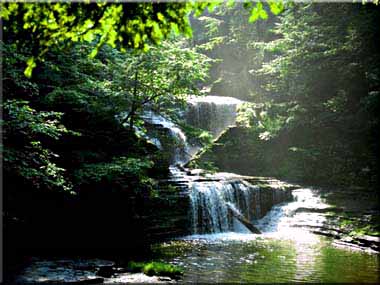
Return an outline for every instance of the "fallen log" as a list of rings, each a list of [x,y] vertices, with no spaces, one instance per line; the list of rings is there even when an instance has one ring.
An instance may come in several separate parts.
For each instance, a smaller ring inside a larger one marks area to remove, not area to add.
[[[239,221],[253,233],[257,234],[261,234],[261,231],[256,227],[247,219],[232,205],[227,203],[227,206],[229,210],[233,217],[234,217]]]

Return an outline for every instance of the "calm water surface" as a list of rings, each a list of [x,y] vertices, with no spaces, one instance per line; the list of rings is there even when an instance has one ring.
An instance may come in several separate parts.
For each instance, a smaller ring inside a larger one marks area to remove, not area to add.
[[[320,208],[329,207],[309,189],[295,190],[295,201],[277,206],[264,218],[257,224],[264,233],[260,235],[244,233],[225,233],[205,235],[194,235],[155,246],[156,254],[164,261],[184,267],[185,273],[182,282],[306,282],[362,282],[379,283],[380,279],[379,260],[378,254],[345,247],[340,247],[328,238],[310,233],[303,225],[315,226],[323,224],[324,218],[323,214],[299,212],[295,209],[309,207]]]
[[[248,233],[242,228],[237,227],[241,232],[222,233],[206,235],[194,235],[159,244],[154,247],[155,258],[183,267],[185,274],[180,282],[222,283],[233,282],[251,283],[272,282],[320,282],[324,283],[343,282],[363,283],[368,282],[380,284],[379,275],[379,254],[355,250],[351,248],[338,246],[333,240],[310,233],[306,228],[322,226],[326,218],[321,211],[307,211],[307,209],[321,209],[330,207],[312,189],[299,189],[294,191],[295,201],[276,206],[261,220],[256,224],[264,234],[257,235]],[[113,261],[98,260],[66,259],[48,260],[37,258],[21,272],[17,279],[20,283],[45,281],[61,283],[66,282],[81,282],[96,277],[98,266],[111,266]],[[106,282],[126,282],[126,279],[110,278]]]

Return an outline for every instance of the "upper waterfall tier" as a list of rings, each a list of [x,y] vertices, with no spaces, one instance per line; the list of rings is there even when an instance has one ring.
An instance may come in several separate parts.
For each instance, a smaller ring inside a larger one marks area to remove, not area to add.
[[[167,149],[170,145],[171,158],[170,161],[172,165],[181,164],[187,162],[190,158],[193,152],[192,147],[188,144],[186,135],[178,126],[169,119],[161,115],[159,115],[151,111],[146,111],[143,116],[144,121],[149,123],[149,124],[162,127],[164,129],[168,130],[168,134],[173,139],[165,144],[164,145]],[[149,138],[157,147],[162,146],[162,142],[156,137],[154,138]]]
[[[230,97],[214,96],[207,96],[203,97],[191,97],[188,101],[188,107],[186,115],[186,120],[189,125],[206,130],[211,132],[214,137],[218,137],[223,131],[229,127],[234,126],[236,122],[237,109],[239,105],[244,102],[240,100],[235,98]]]
[[[184,115],[187,123],[194,127],[203,129],[211,132],[214,138],[218,136],[227,128],[235,125],[237,108],[243,101],[231,97],[211,96],[205,96],[203,97],[191,97],[188,101],[188,108]],[[189,161],[194,154],[200,149],[200,145],[189,143],[185,134],[178,125],[174,123],[171,119],[151,111],[146,110],[142,115],[142,119],[151,126],[155,126],[153,129],[148,127],[148,134],[144,135],[147,139],[156,145],[160,149],[168,152],[170,157],[170,165],[182,165]]]

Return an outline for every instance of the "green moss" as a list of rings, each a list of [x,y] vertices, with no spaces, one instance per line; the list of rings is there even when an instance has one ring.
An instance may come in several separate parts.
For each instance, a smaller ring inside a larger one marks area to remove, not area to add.
[[[178,267],[173,265],[160,262],[152,262],[148,263],[144,266],[143,271],[144,273],[150,276],[155,275],[162,276],[177,277],[183,274],[182,270]]]
[[[127,267],[128,271],[133,272],[141,272],[145,264],[144,262],[136,262],[132,261],[130,262],[129,262]]]
[[[340,218],[340,220],[339,225],[341,229],[348,231],[348,235],[353,237],[364,236],[362,235],[380,236],[380,229],[379,222],[380,218],[379,217],[370,215],[367,219],[352,217],[351,216],[346,214],[347,213],[341,213],[343,214]]]
[[[167,276],[173,278],[177,278],[183,274],[183,272],[181,268],[177,266],[161,262],[157,262],[153,261],[151,262],[133,262],[133,261],[128,263],[128,270],[132,272],[142,272],[147,275],[150,276]]]

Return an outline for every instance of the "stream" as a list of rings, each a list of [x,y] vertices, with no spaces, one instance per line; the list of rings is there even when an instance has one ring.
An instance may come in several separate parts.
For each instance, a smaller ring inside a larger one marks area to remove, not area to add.
[[[264,233],[260,235],[238,232],[229,232],[210,234],[197,234],[184,237],[161,244],[155,246],[156,255],[162,260],[186,268],[182,282],[246,282],[250,283],[273,282],[320,282],[324,283],[337,282],[378,282],[380,277],[379,262],[379,256],[370,250],[356,249],[350,246],[339,243],[330,238],[314,234],[308,229],[314,226],[320,226],[325,222],[324,214],[304,211],[308,208],[318,208],[322,209],[330,206],[323,202],[321,198],[316,195],[314,190],[309,188],[293,190],[294,201],[277,205],[261,219],[258,222],[257,226]],[[302,208],[302,212],[296,211]]]
[[[242,178],[234,182],[213,181],[209,182],[191,182],[189,187],[192,219],[192,234],[163,243],[156,244],[153,248],[157,259],[185,268],[181,282],[221,283],[234,282],[252,283],[269,282],[378,282],[380,277],[378,253],[369,248],[357,247],[339,240],[313,233],[317,229],[323,228],[327,222],[328,209],[335,208],[321,197],[319,190],[310,188],[298,188],[291,190],[291,200],[280,191],[273,190],[272,197],[264,199],[265,190],[260,191],[260,187],[250,184]],[[191,103],[187,121],[194,126],[209,130],[216,138],[226,128],[235,124],[237,107],[243,102],[216,96],[210,96]],[[232,205],[237,211],[255,224],[262,234],[253,234],[239,222],[228,214],[227,205]],[[220,176],[226,178],[235,174],[219,173],[209,177]],[[178,178],[178,170],[171,173]],[[271,210],[265,213],[264,205]]]
[[[153,258],[157,260],[180,266],[184,269],[184,273],[179,283],[221,283],[234,282],[239,283],[284,282],[359,283],[378,283],[380,277],[379,254],[367,248],[355,248],[348,244],[343,244],[331,238],[312,233],[310,229],[322,225],[325,221],[324,214],[304,210],[330,207],[310,188],[301,188],[291,191],[294,197],[293,201],[281,203],[273,207],[263,218],[258,220],[256,225],[262,231],[260,235],[249,233],[243,228],[238,227],[239,231],[233,231],[205,234],[196,234],[180,237],[153,245]],[[115,273],[107,278],[103,278],[99,273],[102,268],[117,268],[114,261],[93,259],[45,259],[36,258],[26,267],[17,280],[22,283],[31,282],[71,282],[94,281],[108,283],[153,283],[178,282],[167,278],[150,277],[140,273]]]
[[[274,179],[245,177],[229,173],[219,173],[207,176],[191,175],[176,167],[186,162],[199,148],[195,145],[189,145],[186,136],[179,127],[165,118],[153,113],[146,113],[146,119],[152,125],[156,125],[169,130],[169,134],[176,138],[180,147],[174,148],[171,169],[172,180],[186,189],[189,200],[188,214],[190,221],[189,235],[175,238],[152,245],[154,259],[182,267],[185,272],[179,282],[225,283],[230,282],[256,283],[265,282],[368,282],[375,283],[380,281],[379,254],[369,247],[354,246],[343,241],[322,235],[315,234],[316,229],[321,229],[326,225],[328,210],[332,208],[320,194],[318,189],[298,186],[287,189],[284,183]],[[68,282],[95,281],[109,283],[176,282],[173,280],[126,273],[111,260],[86,259],[50,260],[34,258],[19,276],[17,280],[21,282]],[[208,130],[216,138],[225,129],[235,124],[237,107],[242,102],[233,98],[211,96],[205,98],[190,100],[186,119],[194,126]],[[252,233],[231,214],[231,209],[242,216],[259,230],[261,234]],[[102,268],[112,268],[112,274],[106,277],[99,274]],[[166,147],[158,139],[151,136],[150,139],[159,147]],[[263,181],[271,187],[262,187]]]

